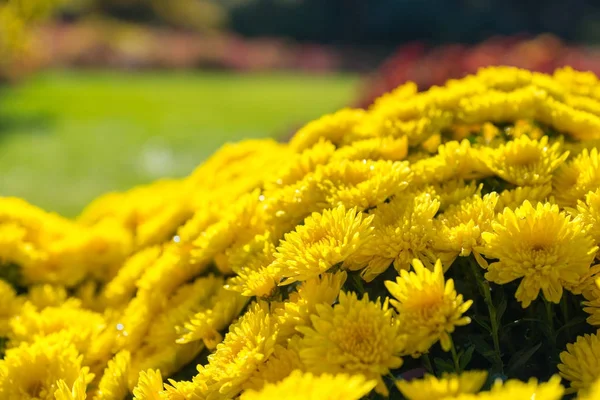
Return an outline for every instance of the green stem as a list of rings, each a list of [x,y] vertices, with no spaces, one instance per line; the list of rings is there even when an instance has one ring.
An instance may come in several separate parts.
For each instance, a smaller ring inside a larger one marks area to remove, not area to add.
[[[552,303],[545,299],[545,296],[543,299],[545,305],[546,315],[547,320],[550,331],[550,338],[553,349],[555,349],[556,345],[556,338],[554,325],[553,318],[554,318],[553,314],[553,310]]]
[[[421,356],[424,366],[428,373],[435,375],[435,371],[434,370],[428,353],[425,353]]]
[[[461,371],[458,357],[454,342],[452,339],[453,338],[450,338],[451,342],[451,351],[452,357],[454,364],[456,374],[457,373],[461,373]]]
[[[484,300],[487,306],[490,320],[494,350],[500,372],[504,373],[499,340],[499,325],[498,323],[496,309],[493,303],[489,283],[483,278],[478,266],[477,263],[470,260],[470,265],[480,290],[484,297]]]
[[[564,323],[566,326],[565,331],[567,338],[568,339],[572,338],[571,337],[570,327],[568,326],[569,320],[570,322],[569,313],[567,300],[567,296],[563,293],[563,295],[560,302],[560,307],[563,318]]]

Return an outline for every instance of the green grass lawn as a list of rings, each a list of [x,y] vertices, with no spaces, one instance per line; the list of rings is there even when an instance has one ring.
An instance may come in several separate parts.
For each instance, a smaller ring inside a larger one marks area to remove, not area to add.
[[[225,142],[258,137],[285,137],[293,129],[312,119],[351,103],[354,97],[356,78],[352,76],[316,76],[292,74],[237,75],[224,73],[145,73],[83,72],[64,71],[44,73],[18,86],[0,89],[0,195],[22,197],[38,206],[73,217],[93,198],[108,191],[121,190],[162,177],[182,177]]]

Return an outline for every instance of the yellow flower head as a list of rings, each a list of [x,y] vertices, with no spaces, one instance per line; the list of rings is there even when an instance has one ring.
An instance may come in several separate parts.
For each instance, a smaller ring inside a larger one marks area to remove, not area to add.
[[[318,142],[320,138],[325,138],[337,145],[346,142],[354,136],[353,131],[356,125],[362,121],[366,113],[365,110],[345,108],[335,113],[327,115],[309,123],[299,130],[290,141],[291,148],[300,151],[311,147]]]
[[[566,349],[560,355],[561,363],[557,366],[561,376],[566,380],[570,381],[571,391],[577,391],[589,388],[592,384],[600,375],[600,339],[597,334],[587,334],[577,337],[576,342],[567,344]]]
[[[333,157],[333,162],[339,162],[343,160],[382,160],[399,161],[404,159],[408,153],[408,145],[406,135],[400,138],[388,137],[378,137],[354,142],[350,145],[342,147],[336,151]]]
[[[392,263],[397,270],[409,269],[411,260],[417,258],[434,261],[435,257],[432,252],[432,243],[433,219],[439,207],[439,201],[428,193],[401,195],[395,196],[389,203],[380,204],[373,212],[373,233],[357,251],[344,262],[344,266],[346,266],[351,270],[363,269],[361,276],[368,282],[372,280],[387,269]]]
[[[86,375],[84,379],[87,384],[93,379],[93,374],[88,374],[86,369],[82,367],[82,357],[64,334],[59,333],[39,338],[31,344],[24,343],[17,347],[7,350],[4,359],[0,361],[0,399],[10,399],[53,400],[55,391],[59,388],[57,384],[61,379],[70,389],[82,373]]]
[[[273,384],[268,384],[260,391],[249,390],[243,393],[239,400],[358,400],[369,393],[377,383],[373,380],[368,380],[362,375],[335,374],[337,375],[325,374],[316,376],[310,373],[303,373],[300,371],[294,371],[291,375],[279,383]]]
[[[467,185],[464,180],[457,179],[439,183],[431,186],[433,192],[439,199],[440,204],[439,211],[445,211],[450,206],[460,203],[463,200],[471,197],[476,194],[480,196],[482,187],[482,184],[477,184],[474,180],[469,182]]]
[[[67,292],[65,286],[59,285],[42,284],[40,285],[34,285],[29,288],[27,297],[28,301],[34,305],[35,307],[42,308],[53,306],[59,306],[64,303],[67,298]]]
[[[313,213],[310,217],[306,218],[303,225],[299,225],[296,230],[287,234],[277,249],[275,265],[280,269],[281,275],[285,278],[281,284],[288,284],[296,281],[309,279],[329,270],[334,265],[342,262],[349,256],[354,253],[372,232],[371,224],[373,217],[366,217],[355,208],[348,210],[343,206],[318,213]]]
[[[308,371],[316,373],[359,373],[370,379],[377,380],[377,392],[385,395],[388,391],[381,377],[402,365],[402,360],[399,356],[404,347],[405,339],[400,333],[400,326],[394,320],[393,310],[388,308],[387,300],[382,305],[379,299],[375,302],[370,302],[367,294],[360,301],[354,293],[347,294],[342,292],[339,297],[339,303],[332,307],[328,305],[317,305],[317,314],[311,317],[312,327],[299,327],[298,330],[305,335],[300,345],[300,356]]]
[[[287,348],[281,345],[277,345],[271,357],[263,364],[259,366],[257,370],[244,386],[244,389],[250,389],[259,390],[266,384],[279,382],[283,380],[295,370],[304,370],[304,366],[301,360],[298,352],[299,336],[296,336],[289,341]]]
[[[98,385],[98,391],[95,399],[123,400],[129,392],[128,383],[128,379],[131,361],[131,354],[127,351],[123,350],[118,353],[109,361],[107,366]]]
[[[194,378],[194,382],[201,382],[206,386],[205,391],[207,399],[235,397],[242,389],[242,385],[248,380],[261,364],[265,363],[273,353],[276,343],[278,331],[277,324],[274,316],[270,315],[266,303],[254,303],[246,313],[236,322],[230,326],[223,342],[218,345],[215,352],[208,357],[208,364],[204,366],[198,365],[199,374]]]
[[[452,278],[445,282],[441,263],[438,259],[432,271],[426,268],[416,258],[412,263],[414,271],[401,271],[395,283],[387,280],[384,285],[396,300],[391,300],[392,305],[396,308],[399,314],[397,318],[401,333],[407,335],[406,354],[413,354],[424,353],[436,342],[440,340],[443,350],[448,351],[451,347],[451,339],[450,334],[454,331],[456,326],[461,326],[470,323],[470,318],[462,315],[471,307],[472,300],[463,301],[463,296],[456,293]]]
[[[516,294],[517,299],[525,309],[537,297],[541,289],[547,301],[558,303],[562,295],[564,282],[577,282],[588,270],[597,250],[591,238],[585,234],[583,222],[577,218],[573,219],[564,212],[560,212],[558,206],[547,203],[538,203],[536,207],[526,200],[523,205],[514,211],[506,208],[493,223],[493,232],[484,233],[483,237],[486,243],[484,253],[487,258],[499,260],[489,265],[485,278],[495,283],[504,284],[523,277]]]
[[[229,263],[232,269],[237,275],[229,280],[226,285],[227,289],[238,292],[245,296],[269,297],[276,288],[280,278],[278,269],[274,265],[270,265],[275,259],[274,255],[276,250],[271,234],[267,233],[262,235],[257,235],[249,242],[241,247],[230,250],[226,252],[229,259]]]
[[[460,394],[477,393],[483,386],[487,378],[487,371],[467,371],[460,374],[450,374],[444,373],[441,378],[430,375],[426,375],[423,379],[417,379],[409,381],[402,380],[396,381],[396,385],[402,394],[409,400],[426,400],[448,398],[456,397]]]
[[[519,186],[535,186],[544,184],[551,181],[553,172],[566,160],[569,154],[568,152],[561,153],[560,149],[561,145],[559,141],[549,145],[547,135],[538,140],[531,140],[528,136],[520,136],[520,137],[503,145],[496,149],[487,149],[482,154],[482,159],[490,170],[506,181]]]
[[[491,230],[491,222],[495,214],[495,209],[498,199],[498,193],[493,192],[482,196],[476,194],[469,198],[462,200],[459,204],[450,206],[444,213],[438,216],[434,222],[435,231],[437,235],[434,247],[440,252],[439,256],[443,259],[444,265],[447,269],[457,256],[465,257],[473,253],[477,258],[483,244],[482,233]]]
[[[559,205],[564,206],[575,206],[578,200],[582,200],[587,193],[595,190],[600,187],[600,156],[596,147],[590,150],[585,149],[575,158],[561,167],[556,173],[553,181],[554,195]]]
[[[66,382],[62,379],[57,381],[57,389],[54,393],[55,400],[86,400],[86,389],[87,385],[91,379],[88,373],[88,367],[83,367],[78,377],[73,384],[72,388],[68,386]]]
[[[546,184],[539,186],[529,186],[517,187],[513,189],[507,189],[501,192],[496,206],[496,212],[502,212],[506,207],[514,209],[522,205],[525,200],[527,200],[533,203],[542,202],[546,201],[552,192],[552,188],[550,184]]]
[[[160,394],[163,389],[163,381],[160,370],[150,370],[140,371],[138,382],[133,391],[134,400],[161,400]]]
[[[600,246],[600,188],[592,192],[587,193],[585,197],[585,201],[579,201],[577,208],[585,224],[589,226],[588,231],[589,235],[594,239],[596,244]]]
[[[324,304],[331,305],[336,300],[347,277],[346,271],[339,271],[333,274],[327,273],[303,282],[298,288],[296,292],[291,293],[289,299],[279,308],[274,311],[278,317],[280,326],[280,339],[293,336],[296,332],[296,326],[310,325],[310,316],[316,313],[316,309],[317,305]]]
[[[10,330],[9,322],[12,317],[19,314],[22,304],[21,298],[17,297],[16,292],[11,285],[0,279],[0,337],[6,337]]]
[[[407,162],[377,161],[366,160],[356,161],[343,160],[338,162],[329,164],[317,169],[315,173],[315,179],[320,190],[323,194],[325,199],[325,207],[336,207],[343,204],[346,208],[357,207],[362,210],[379,205],[391,196],[405,189],[411,180],[413,175]]]
[[[538,383],[538,379],[532,378],[527,382],[523,382],[516,379],[510,379],[505,382],[498,380],[494,383],[490,392],[482,392],[477,398],[488,400],[502,400],[506,399],[523,400],[530,400],[534,399],[547,400],[559,400],[563,398],[564,389],[561,385],[560,377],[555,374],[548,382]],[[461,400],[461,395],[456,398]]]
[[[594,382],[585,390],[581,390],[578,395],[577,400],[595,400],[600,399],[600,378],[598,378],[594,380]]]

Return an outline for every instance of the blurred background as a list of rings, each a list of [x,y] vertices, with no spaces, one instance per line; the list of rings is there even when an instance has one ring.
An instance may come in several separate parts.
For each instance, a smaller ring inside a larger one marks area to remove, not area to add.
[[[270,137],[282,141],[307,121],[345,106],[367,107],[377,96],[411,79],[422,89],[474,72],[481,66],[502,64],[548,72],[565,65],[600,73],[600,4],[585,0],[403,0],[0,0],[0,196],[20,196],[39,206],[73,217],[93,198],[108,191],[122,190],[160,178],[185,176],[223,143],[247,138]]]

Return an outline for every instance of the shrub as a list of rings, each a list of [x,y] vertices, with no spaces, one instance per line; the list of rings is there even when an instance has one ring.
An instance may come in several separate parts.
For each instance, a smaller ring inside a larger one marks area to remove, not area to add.
[[[576,391],[582,400],[596,398],[600,390],[600,340],[595,331],[600,322],[598,244],[600,240],[600,83],[595,75],[564,68],[551,76],[507,67],[494,67],[419,94],[410,82],[379,98],[369,110],[345,109],[307,124],[286,145],[261,139],[227,145],[185,179],[165,181],[98,198],[74,221],[43,211],[16,198],[0,198],[0,250],[1,270],[0,334],[5,338],[4,358],[0,362],[0,398],[85,399],[125,399],[131,391],[136,399],[252,399],[289,398],[357,399],[363,396],[420,399],[556,399]]]

